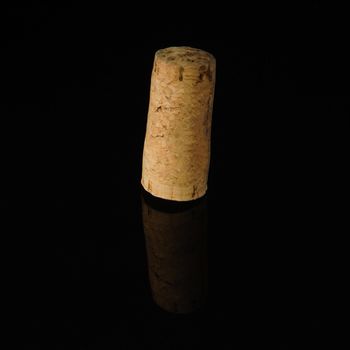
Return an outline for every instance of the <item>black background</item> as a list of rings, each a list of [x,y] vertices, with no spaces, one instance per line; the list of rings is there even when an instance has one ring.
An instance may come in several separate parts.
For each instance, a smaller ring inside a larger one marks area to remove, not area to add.
[[[149,4],[146,9],[135,3],[126,8],[99,5],[30,1],[23,5],[13,6],[4,10],[2,84],[4,88],[1,117],[2,163],[1,207],[4,237],[9,237],[9,294],[15,298],[16,320],[20,325],[17,338],[31,348],[44,348],[194,349],[210,343],[210,348],[227,349],[267,346],[279,349],[315,349],[326,343],[329,326],[327,286],[331,275],[327,237],[334,230],[333,219],[327,210],[334,187],[330,186],[337,166],[336,154],[342,148],[338,130],[344,127],[345,103],[345,48],[337,39],[342,31],[341,10],[325,7],[316,1],[284,6],[189,3]],[[146,254],[141,217],[141,164],[149,95],[150,76],[155,51],[161,48],[182,45],[197,47],[211,52],[217,58],[217,78],[213,117],[211,165],[208,185],[209,247],[209,298],[206,308],[192,315],[182,316],[165,313],[152,302],[147,274]]]

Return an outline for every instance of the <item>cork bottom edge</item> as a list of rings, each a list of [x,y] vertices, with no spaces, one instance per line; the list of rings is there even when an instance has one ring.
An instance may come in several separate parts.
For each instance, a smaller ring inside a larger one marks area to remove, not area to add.
[[[157,183],[147,178],[142,177],[141,181],[141,185],[142,185],[144,189],[152,195],[156,197],[168,200],[177,201],[190,201],[198,199],[202,197],[206,194],[207,189],[207,185],[203,186],[195,186],[185,187],[169,186],[162,184]]]

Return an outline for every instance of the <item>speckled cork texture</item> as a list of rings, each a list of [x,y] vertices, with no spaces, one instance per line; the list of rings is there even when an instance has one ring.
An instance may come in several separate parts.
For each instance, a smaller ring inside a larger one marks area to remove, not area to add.
[[[143,155],[142,176],[141,182],[146,191],[157,197],[178,201],[187,201],[199,198],[206,193],[210,160],[210,145],[212,114],[215,80],[216,60],[211,54],[202,50],[188,47],[170,47],[156,52],[151,80],[150,97],[146,132]]]

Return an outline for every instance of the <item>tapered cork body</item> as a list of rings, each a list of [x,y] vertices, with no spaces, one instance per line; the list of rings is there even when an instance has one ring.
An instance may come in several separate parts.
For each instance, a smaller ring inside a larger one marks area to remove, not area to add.
[[[179,201],[187,201],[196,199],[206,194],[210,159],[210,148],[212,113],[215,82],[216,60],[210,53],[198,49],[187,47],[171,47],[156,51],[151,80],[150,97],[145,140],[144,144],[142,174],[141,182],[146,191],[157,197]]]
[[[193,206],[179,210],[171,206],[167,208],[159,208],[142,196],[142,208],[143,224],[146,243],[149,278],[153,299],[158,306],[167,311],[175,313],[187,313],[195,311],[205,305],[207,295],[208,281],[207,232],[207,212],[206,197],[199,199]]]

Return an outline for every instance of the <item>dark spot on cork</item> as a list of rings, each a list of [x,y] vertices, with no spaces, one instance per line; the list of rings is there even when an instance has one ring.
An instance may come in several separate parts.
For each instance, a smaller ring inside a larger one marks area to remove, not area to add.
[[[183,77],[184,67],[180,66],[179,71],[179,81],[183,81]]]
[[[163,106],[160,106],[156,108],[156,112],[157,112],[161,111],[162,107]]]
[[[212,96],[210,95],[207,102],[207,111],[203,120],[203,124],[205,131],[206,136],[208,136],[209,132],[209,124],[211,112],[211,102]]]
[[[210,68],[210,65],[208,65],[208,68],[206,74],[210,82],[211,80],[212,82],[212,72]]]
[[[192,196],[193,199],[195,195],[197,190],[197,186],[195,185],[193,185],[193,189]]]
[[[167,59],[168,61],[172,61],[176,59],[175,58],[174,56],[168,56]]]
[[[187,62],[191,62],[192,63],[196,61],[193,59],[187,58],[187,60],[186,58]]]
[[[155,65],[154,63],[154,72],[157,73],[157,68],[158,68],[156,63]]]
[[[199,75],[197,80],[196,83],[197,84],[203,81],[204,75],[207,75],[207,67],[205,65],[201,65],[199,68]]]
[[[152,188],[150,180],[149,179],[147,187],[149,191],[152,191]]]

